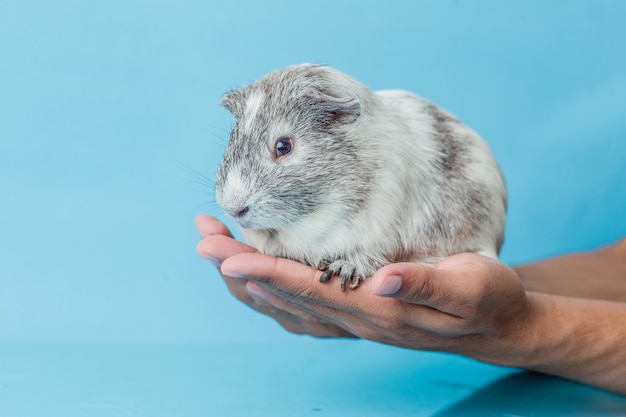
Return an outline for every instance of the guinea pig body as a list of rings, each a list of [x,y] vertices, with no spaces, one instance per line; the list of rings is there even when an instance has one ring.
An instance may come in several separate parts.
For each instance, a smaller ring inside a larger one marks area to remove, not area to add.
[[[405,261],[432,264],[454,253],[473,252],[496,258],[503,240],[507,197],[503,177],[486,143],[473,131],[447,112],[411,93],[398,90],[371,91],[359,82],[333,68],[303,63],[271,73],[249,86],[227,93],[221,101],[235,116],[235,124],[216,177],[216,201],[241,227],[246,241],[263,253],[296,260],[324,270],[323,282],[335,274],[340,276],[343,290],[347,282],[352,289],[386,263]]]

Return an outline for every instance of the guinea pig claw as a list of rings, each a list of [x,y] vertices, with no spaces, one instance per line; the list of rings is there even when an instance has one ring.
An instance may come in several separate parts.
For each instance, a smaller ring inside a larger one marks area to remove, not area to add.
[[[336,274],[341,278],[340,285],[341,291],[345,292],[347,287],[351,289],[357,288],[364,277],[356,275],[356,267],[347,261],[342,260],[338,260],[334,262],[323,261],[319,263],[318,267],[323,273],[320,277],[319,282],[327,282],[331,280],[332,276]]]
[[[321,282],[329,282],[333,274],[333,271],[331,270],[325,270],[323,274],[321,276],[319,280]]]
[[[362,277],[357,276],[353,276],[351,280],[350,279],[351,283],[349,284],[349,288],[351,289],[355,289],[359,286],[361,281],[362,281]]]
[[[362,278],[358,276],[353,276],[349,277],[344,275],[341,279],[341,291],[344,292],[346,291],[346,286],[351,289],[353,290],[357,288],[362,280]]]
[[[350,276],[352,277],[343,276],[341,279],[341,291],[345,293],[346,287],[346,285],[351,289],[353,290],[357,288],[362,280],[362,278],[358,276]],[[350,283],[347,285],[348,281]]]
[[[329,267],[332,262],[328,260],[323,260],[319,262],[317,268],[318,269],[322,271],[326,271]]]

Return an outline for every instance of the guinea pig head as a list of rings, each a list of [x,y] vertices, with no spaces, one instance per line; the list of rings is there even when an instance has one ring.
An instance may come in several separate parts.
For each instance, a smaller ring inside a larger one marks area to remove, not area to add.
[[[230,91],[222,98],[222,104],[234,115],[235,123],[216,176],[215,199],[224,211],[243,228],[264,229],[280,229],[317,212],[321,206],[336,203],[336,197],[343,184],[350,181],[350,167],[358,153],[358,146],[346,132],[346,128],[357,120],[361,113],[361,104],[358,98],[338,91],[321,66],[299,65],[275,72],[244,88]]]

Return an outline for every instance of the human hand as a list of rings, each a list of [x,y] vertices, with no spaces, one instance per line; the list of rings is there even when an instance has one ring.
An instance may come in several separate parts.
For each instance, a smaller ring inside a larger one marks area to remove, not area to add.
[[[236,279],[222,273],[223,278],[229,290],[235,297],[255,310],[273,318],[283,327],[290,332],[298,334],[306,334],[318,337],[356,337],[341,328],[310,313],[288,304],[282,306],[280,301],[264,291],[252,281],[238,278]],[[202,238],[197,247],[197,251],[200,256],[207,259],[219,269],[224,260],[238,254],[258,254],[257,250],[245,244],[234,239],[232,235],[225,225],[210,216],[202,215],[196,218],[196,225]],[[296,264],[303,267],[304,265]]]
[[[336,286],[318,282],[321,272],[316,269],[293,261],[262,255],[253,248],[235,240],[223,224],[209,216],[199,216],[196,222],[203,239],[198,246],[198,253],[220,267],[222,275],[231,292],[240,300],[257,310],[274,318],[290,332],[319,336],[354,336],[403,347],[459,353],[490,362],[510,361],[512,351],[523,334],[532,311],[531,303],[514,271],[501,263],[475,254],[462,254],[449,257],[433,268],[409,263],[392,264],[382,268],[360,288],[343,294]]]
[[[260,254],[253,248],[235,240],[224,225],[209,216],[198,216],[197,225],[203,238],[198,247],[198,253],[218,266],[231,292],[239,299],[253,308],[274,318],[289,331],[323,337],[358,337],[407,348],[457,353],[490,363],[519,367],[564,377],[626,395],[626,350],[622,349],[626,336],[626,304],[569,297],[524,290],[517,272],[498,261],[473,254],[461,254],[448,257],[433,267],[402,263],[385,266],[355,290],[342,293],[336,285],[318,282],[322,273],[314,268],[292,261]],[[548,268],[547,278],[563,277],[562,271]],[[613,261],[622,266],[624,257],[618,256]]]

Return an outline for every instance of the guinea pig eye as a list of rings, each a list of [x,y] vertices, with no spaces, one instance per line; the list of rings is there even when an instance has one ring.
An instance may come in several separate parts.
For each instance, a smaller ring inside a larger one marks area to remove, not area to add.
[[[285,137],[281,137],[276,141],[275,148],[275,156],[278,158],[282,157],[290,153],[292,149],[292,140],[289,138]]]

